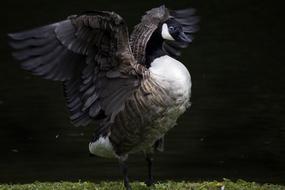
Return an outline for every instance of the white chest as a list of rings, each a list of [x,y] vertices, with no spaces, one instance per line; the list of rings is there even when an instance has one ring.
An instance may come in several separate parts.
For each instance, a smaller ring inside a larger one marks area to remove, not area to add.
[[[189,99],[191,91],[191,84],[192,86],[190,74],[186,67],[180,62],[173,58],[169,56],[165,55],[154,60],[151,64],[150,70],[151,76],[155,81],[159,83],[163,88],[168,90],[171,94],[175,95],[179,99],[183,98],[182,99],[184,100]]]

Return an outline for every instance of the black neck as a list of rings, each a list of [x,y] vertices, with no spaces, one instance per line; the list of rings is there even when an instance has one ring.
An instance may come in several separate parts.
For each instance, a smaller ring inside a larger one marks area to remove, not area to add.
[[[164,55],[166,55],[166,53],[163,49],[163,41],[164,41],[162,37],[161,36],[161,30],[160,28],[155,31],[154,32],[150,38],[147,44],[146,51],[146,60],[145,64],[147,68],[149,68],[151,63],[153,62],[153,60]]]

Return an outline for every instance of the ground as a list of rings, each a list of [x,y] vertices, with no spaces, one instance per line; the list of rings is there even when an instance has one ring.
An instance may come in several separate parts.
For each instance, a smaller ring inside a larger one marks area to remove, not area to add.
[[[241,180],[235,182],[229,181],[231,180],[224,179],[224,181],[218,182],[219,181],[207,182],[188,182],[184,181],[180,182],[175,182],[171,181],[161,182],[150,188],[146,187],[143,182],[135,182],[131,184],[134,190],[285,190],[285,186],[276,185],[270,184],[265,184],[261,185],[254,182],[248,182]],[[123,184],[120,182],[103,182],[99,183],[83,182],[64,182],[48,183],[36,182],[31,184],[23,184],[19,185],[15,184],[4,184],[0,185],[0,190],[124,190]]]

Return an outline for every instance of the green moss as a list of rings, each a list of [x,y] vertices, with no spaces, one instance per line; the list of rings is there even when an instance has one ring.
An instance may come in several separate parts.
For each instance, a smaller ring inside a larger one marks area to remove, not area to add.
[[[135,182],[131,184],[134,190],[150,190],[148,189],[157,190],[224,190],[281,190],[285,190],[285,186],[274,185],[270,184],[265,184],[261,185],[254,182],[248,182],[241,180],[234,182],[225,179],[224,181],[218,182],[219,181],[195,183],[185,181],[179,182],[168,181],[166,182],[161,182],[150,188],[146,187],[143,182]],[[31,184],[23,184],[5,185],[7,184],[0,185],[0,190],[124,190],[123,184],[120,182],[103,182],[96,184],[89,182],[79,182],[75,183],[71,182],[44,183],[40,182],[36,182]]]

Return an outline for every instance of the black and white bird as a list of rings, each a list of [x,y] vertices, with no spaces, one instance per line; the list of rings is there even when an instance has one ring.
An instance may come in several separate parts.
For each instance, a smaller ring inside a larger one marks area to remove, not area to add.
[[[125,22],[117,13],[105,11],[92,11],[79,15],[72,15],[65,20],[28,31],[9,34],[11,47],[15,50],[13,56],[21,62],[22,68],[46,79],[63,82],[64,92],[72,123],[76,126],[85,126],[95,120],[94,135],[89,145],[90,153],[102,157],[118,159],[124,176],[124,184],[127,189],[131,189],[127,174],[127,167],[125,162],[129,154],[141,151],[145,153],[149,171],[149,177],[146,182],[147,186],[153,184],[152,170],[152,155],[155,150],[163,151],[164,135],[175,126],[177,119],[190,106],[191,82],[190,75],[186,67],[176,59],[180,54],[180,50],[187,47],[193,38],[192,33],[196,32],[198,19],[194,9],[171,10],[162,6],[147,11],[139,24],[135,26],[130,36]]]

